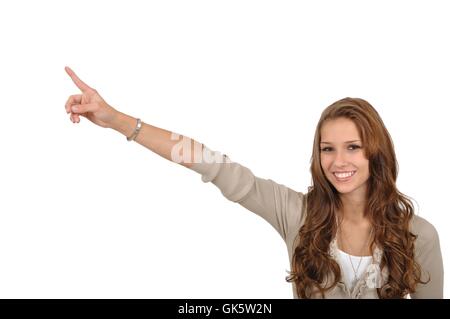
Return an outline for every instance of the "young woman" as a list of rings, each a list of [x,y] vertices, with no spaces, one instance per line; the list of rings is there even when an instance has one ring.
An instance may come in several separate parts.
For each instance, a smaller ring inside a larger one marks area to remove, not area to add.
[[[292,270],[286,280],[292,283],[294,298],[404,298],[409,295],[413,298],[443,298],[443,266],[438,235],[434,227],[424,219],[415,215],[412,202],[395,187],[398,169],[392,140],[378,113],[367,101],[356,98],[345,98],[334,103],[324,110],[316,128],[311,163],[312,185],[304,195],[272,180],[257,177],[247,168],[230,160],[227,155],[211,150],[202,144],[183,136],[182,143],[172,132],[144,123],[137,119],[120,112],[108,105],[98,92],[80,80],[70,68],[66,67],[66,71],[82,93],[70,96],[65,106],[73,123],[79,123],[81,116],[104,128],[112,128],[168,160],[178,163],[201,174],[203,182],[211,182],[218,187],[226,198],[241,205],[265,219],[275,228],[286,242]]]

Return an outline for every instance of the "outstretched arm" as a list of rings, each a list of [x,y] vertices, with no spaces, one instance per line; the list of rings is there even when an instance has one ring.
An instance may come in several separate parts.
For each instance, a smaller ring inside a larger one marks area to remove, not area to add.
[[[178,163],[201,174],[203,182],[211,182],[218,187],[226,198],[239,204],[265,219],[277,230],[284,240],[288,240],[289,236],[296,233],[299,225],[304,215],[302,212],[303,194],[268,179],[264,179],[256,176],[246,167],[230,160],[227,155],[211,150],[206,146],[196,141],[164,129],[143,123],[140,131],[135,141],[168,160]],[[137,119],[116,110],[105,102],[98,92],[83,82],[78,77],[70,68],[66,67],[66,71],[83,94],[71,95],[66,103],[66,112],[71,114],[70,119],[75,123],[79,123],[79,117],[81,116],[102,127],[111,128],[128,137],[132,135],[136,127]]]
[[[85,83],[67,66],[65,70],[71,78],[76,86],[80,89],[82,94],[71,95],[65,104],[66,112],[71,114],[70,117],[73,123],[79,123],[81,116],[86,118],[95,124],[105,128],[111,128],[119,132],[128,137],[132,135],[137,123],[138,119],[118,111],[111,106],[101,97],[97,91]],[[203,148],[202,144],[192,139],[178,134],[143,122],[139,133],[135,139],[135,141],[164,158],[184,166],[190,168],[195,161],[200,162]]]

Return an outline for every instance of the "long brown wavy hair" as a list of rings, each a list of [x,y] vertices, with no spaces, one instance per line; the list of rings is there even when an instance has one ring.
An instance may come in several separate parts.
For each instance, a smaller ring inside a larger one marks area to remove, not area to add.
[[[346,118],[352,120],[359,132],[365,157],[369,160],[369,175],[365,211],[372,225],[374,235],[369,247],[373,253],[375,244],[384,250],[380,268],[387,267],[389,274],[388,281],[381,288],[377,288],[378,298],[401,298],[414,292],[418,283],[426,283],[420,280],[421,268],[414,258],[414,244],[416,236],[409,231],[409,225],[414,213],[413,204],[409,198],[397,190],[396,185],[398,166],[391,137],[377,111],[364,99],[347,97],[333,103],[324,110],[316,127],[311,162],[312,186],[308,187],[305,204],[307,208],[305,222],[297,234],[299,243],[294,252],[291,264],[292,269],[286,281],[295,283],[298,296],[302,298],[310,298],[318,292],[324,298],[327,291],[335,287],[341,277],[340,267],[330,255],[329,246],[337,231],[336,215],[342,205],[339,193],[326,177],[321,166],[320,155],[321,129],[325,121],[341,118]],[[328,280],[330,273],[332,280]]]

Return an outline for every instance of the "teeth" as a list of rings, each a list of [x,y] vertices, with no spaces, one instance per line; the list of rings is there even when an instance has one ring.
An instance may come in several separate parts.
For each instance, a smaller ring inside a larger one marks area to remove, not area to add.
[[[352,176],[355,172],[354,170],[353,172],[345,173],[334,173],[335,176],[339,178],[346,178]]]

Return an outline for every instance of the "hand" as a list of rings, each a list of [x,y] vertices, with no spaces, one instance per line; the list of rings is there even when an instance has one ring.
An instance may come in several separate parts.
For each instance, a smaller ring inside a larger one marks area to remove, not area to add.
[[[97,91],[89,86],[80,79],[78,77],[69,67],[65,67],[65,70],[71,78],[77,87],[81,90],[82,94],[71,95],[65,105],[66,112],[71,113],[70,118],[74,124],[80,122],[79,116],[85,117],[92,122],[104,128],[110,128],[113,120],[118,112],[118,111],[106,103],[104,99],[99,95]]]

